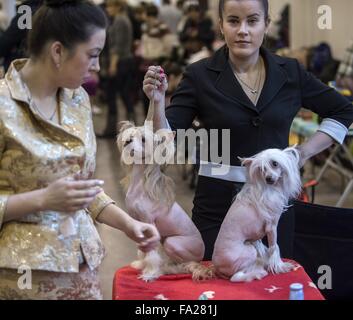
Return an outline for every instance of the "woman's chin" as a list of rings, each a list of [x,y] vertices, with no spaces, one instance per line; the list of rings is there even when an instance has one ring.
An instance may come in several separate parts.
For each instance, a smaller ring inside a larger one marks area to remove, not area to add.
[[[234,56],[240,59],[244,59],[250,57],[257,51],[252,48],[242,48],[236,47],[238,48],[232,48],[231,53],[232,51],[233,56]]]

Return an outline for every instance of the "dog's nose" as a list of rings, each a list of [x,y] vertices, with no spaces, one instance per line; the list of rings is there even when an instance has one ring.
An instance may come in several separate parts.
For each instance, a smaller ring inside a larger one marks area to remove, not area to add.
[[[275,181],[274,180],[272,177],[266,177],[266,183],[270,185],[273,185]]]

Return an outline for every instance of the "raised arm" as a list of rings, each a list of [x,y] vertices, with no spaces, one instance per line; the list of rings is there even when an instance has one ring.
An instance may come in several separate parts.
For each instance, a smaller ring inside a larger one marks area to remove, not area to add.
[[[143,83],[143,89],[146,95],[151,102],[149,108],[148,114],[146,120],[153,121],[155,131],[161,129],[165,129],[169,127],[166,117],[165,112],[166,105],[165,104],[165,94],[168,88],[167,78],[165,74],[163,69],[159,66],[150,66],[145,76]]]

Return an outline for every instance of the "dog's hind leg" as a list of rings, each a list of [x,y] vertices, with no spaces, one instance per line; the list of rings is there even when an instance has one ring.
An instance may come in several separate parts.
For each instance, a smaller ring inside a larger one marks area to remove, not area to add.
[[[166,239],[163,244],[164,249],[167,255],[175,262],[181,263],[186,262],[197,261],[197,262],[202,260],[204,253],[204,245],[201,236],[195,235],[191,236],[171,236]]]
[[[217,252],[214,255],[212,260],[214,264],[217,269],[217,273],[229,277],[232,282],[252,281],[247,279],[249,276],[247,272],[254,271],[254,266],[257,261],[257,252],[254,246],[250,243],[239,243],[234,245],[231,250],[224,250]]]
[[[249,282],[255,280],[259,280],[263,278],[269,274],[265,269],[265,265],[267,256],[267,248],[263,244],[261,240],[252,243],[247,246],[255,248],[255,259],[248,266],[237,272],[231,277],[230,282]]]
[[[268,273],[265,269],[262,260],[257,260],[255,264],[254,264],[248,268],[238,272],[233,275],[230,280],[232,282],[249,282],[255,280],[260,280],[266,276],[268,275]]]

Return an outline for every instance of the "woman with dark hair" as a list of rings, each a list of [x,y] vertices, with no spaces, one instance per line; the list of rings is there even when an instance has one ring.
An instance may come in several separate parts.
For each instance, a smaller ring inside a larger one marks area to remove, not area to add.
[[[0,81],[0,283],[0,299],[102,299],[97,270],[104,256],[104,247],[94,225],[94,220],[121,230],[147,252],[159,242],[159,235],[154,226],[136,221],[115,205],[113,200],[105,194],[102,188],[103,181],[92,179],[95,167],[96,142],[93,128],[89,99],[86,92],[80,87],[92,72],[99,72],[98,58],[105,42],[106,17],[100,8],[86,0],[47,0],[36,13],[28,40],[30,59],[15,60],[11,65],[4,79]],[[24,287],[20,284],[18,270],[30,271],[32,276],[24,281]]]
[[[246,179],[246,169],[241,167],[239,157],[248,157],[268,148],[276,148],[285,149],[288,145],[290,128],[294,117],[302,106],[318,114],[324,119],[318,131],[306,142],[298,147],[301,157],[301,166],[311,157],[329,147],[334,141],[342,143],[353,120],[353,107],[351,103],[334,90],[326,86],[303,68],[295,59],[283,58],[271,53],[262,46],[270,21],[268,11],[269,5],[267,0],[219,0],[219,22],[226,44],[211,57],[188,66],[181,82],[171,100],[170,106],[165,110],[165,95],[168,85],[165,76],[159,67],[151,66],[144,79],[144,90],[147,96],[155,99],[155,130],[170,125],[173,130],[189,128],[196,116],[202,121],[210,138],[211,129],[229,129],[229,142],[223,141],[222,134],[218,134],[218,146],[212,145],[207,140],[201,145],[210,151],[203,157],[199,172],[199,178],[194,201],[193,220],[202,234],[206,249],[205,258],[211,260],[214,244],[220,227],[234,197],[241,189]],[[283,257],[293,258],[294,220],[294,213],[291,207],[281,218],[278,228],[278,241]],[[222,157],[221,164],[218,155],[227,151],[230,158]],[[213,149],[218,150],[217,158],[212,159]],[[219,151],[219,147],[225,144],[228,150]]]

